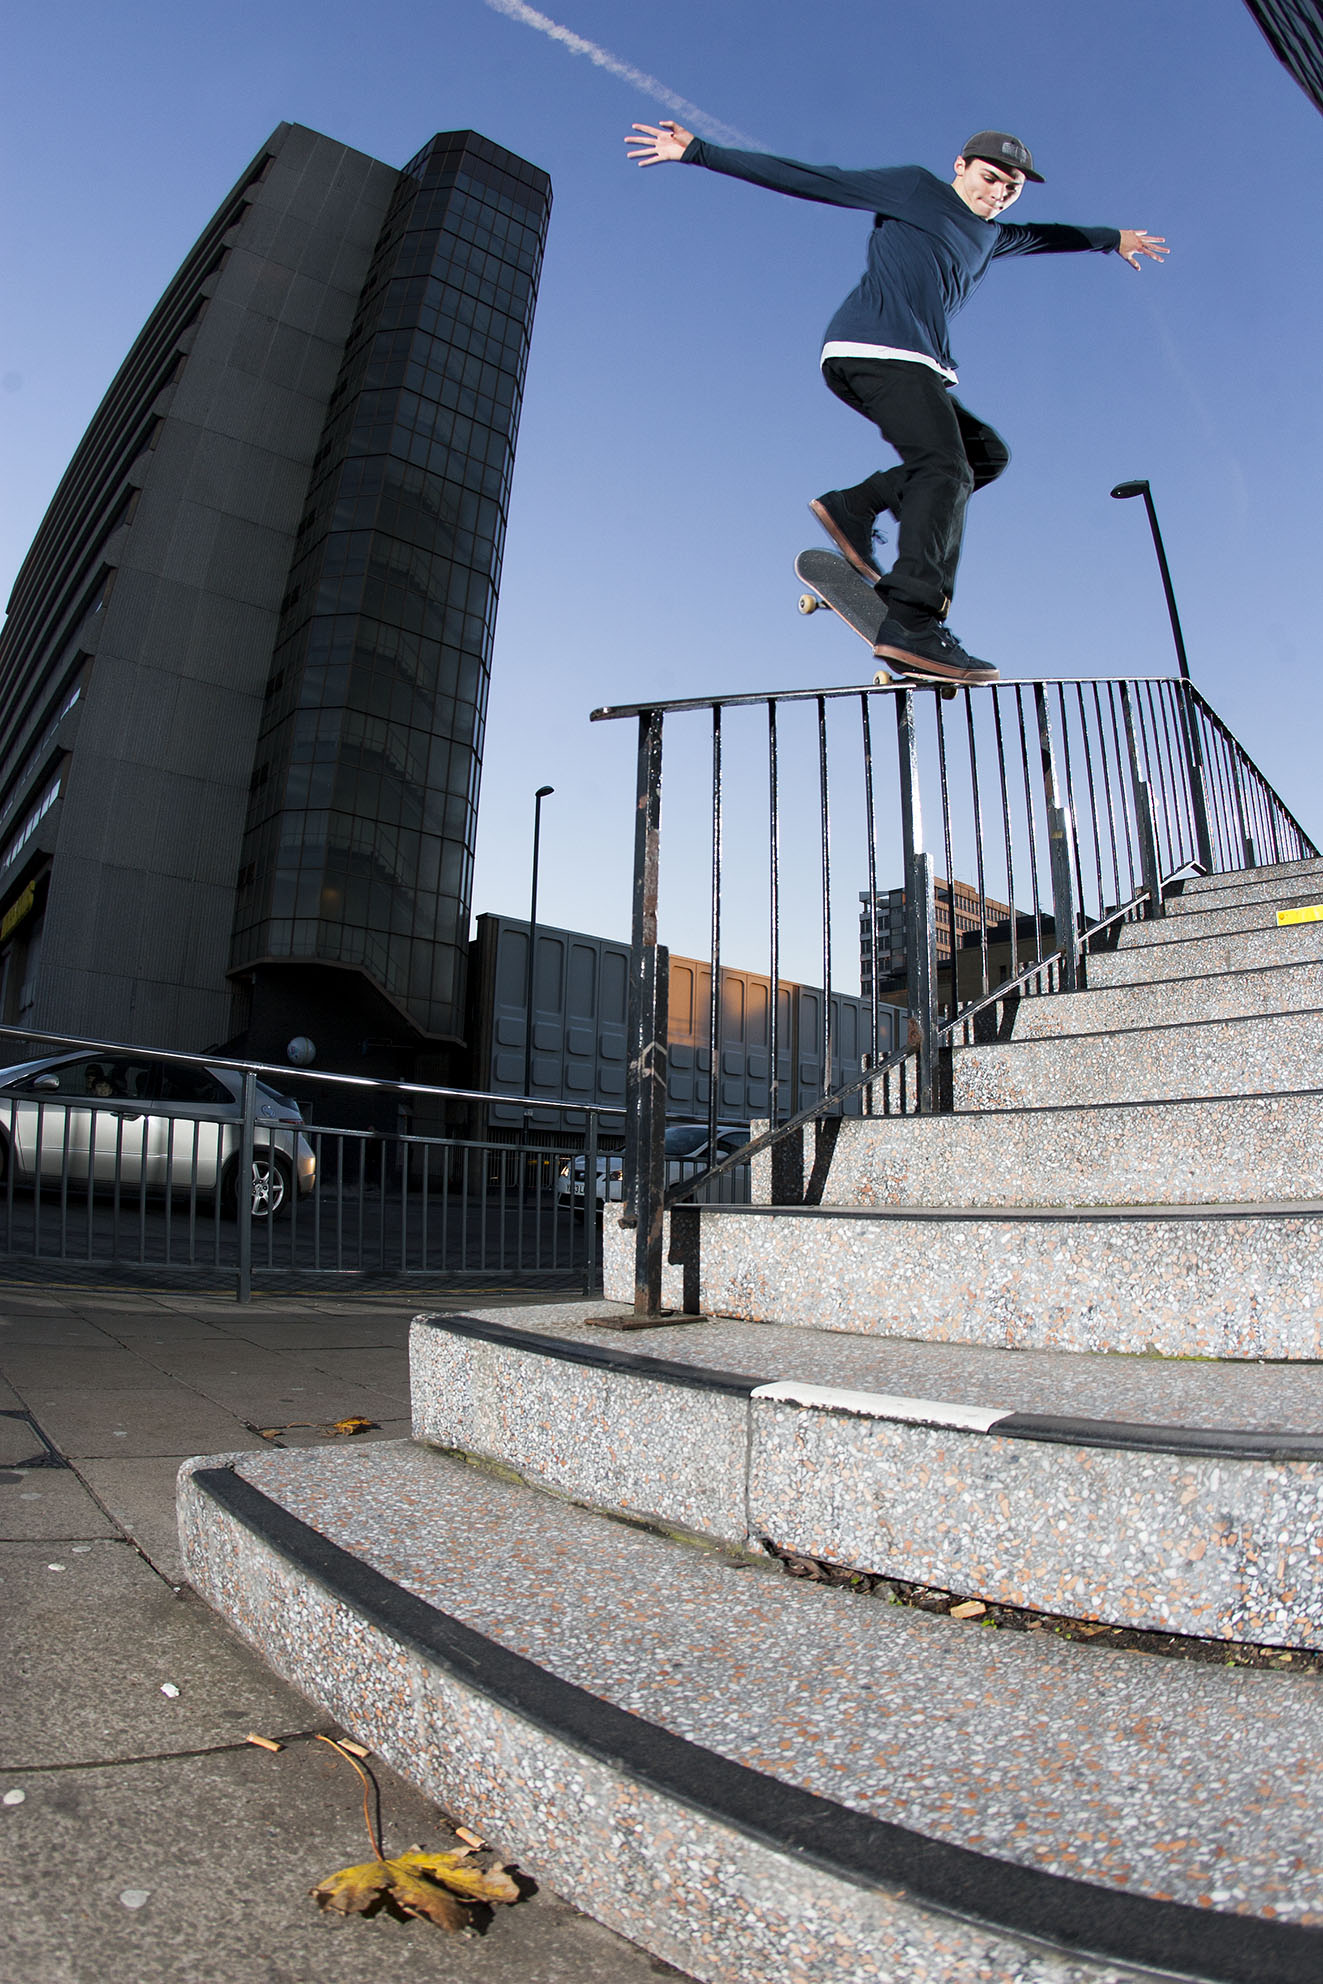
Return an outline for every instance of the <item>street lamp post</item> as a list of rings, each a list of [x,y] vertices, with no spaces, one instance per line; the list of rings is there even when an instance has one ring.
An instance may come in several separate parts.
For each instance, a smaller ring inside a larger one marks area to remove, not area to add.
[[[1110,491],[1112,498],[1121,500],[1143,496],[1163,584],[1181,677],[1188,682],[1191,678],[1172,582],[1149,482],[1142,479],[1119,483]]]
[[[554,792],[554,787],[542,786],[535,792],[535,810],[532,851],[531,890],[529,922],[526,983],[524,1090],[525,1097],[531,1096],[534,1011],[534,982],[540,829],[540,814],[543,800]],[[525,1134],[529,1126],[529,1109],[525,1106]]]
[[[1211,872],[1213,861],[1207,804],[1203,750],[1192,695],[1182,695],[1181,702],[1184,738],[1199,862],[1205,872]],[[1110,493],[1114,499],[1123,500],[1143,496],[1164,590],[1182,683],[1193,686],[1168,563],[1148,479],[1136,479],[1115,484]]]

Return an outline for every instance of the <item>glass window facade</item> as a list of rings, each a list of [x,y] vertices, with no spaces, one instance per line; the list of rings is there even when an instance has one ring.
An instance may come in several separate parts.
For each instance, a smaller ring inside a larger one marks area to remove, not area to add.
[[[518,417],[551,197],[547,175],[470,131],[438,135],[403,172],[374,254],[316,457],[280,619],[254,772],[234,928],[232,967],[317,962],[359,968],[429,1037],[462,1036],[473,858],[491,650]]]

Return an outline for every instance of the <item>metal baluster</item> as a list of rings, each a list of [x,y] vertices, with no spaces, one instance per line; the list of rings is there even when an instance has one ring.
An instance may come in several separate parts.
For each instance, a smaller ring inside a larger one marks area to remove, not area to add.
[[[833,1031],[831,1009],[831,895],[830,872],[830,828],[826,718],[826,698],[818,696],[817,706],[820,800],[820,823],[822,894],[822,998],[820,1037],[821,1061],[821,1093],[826,1096],[832,1085]]]
[[[874,779],[871,746],[869,696],[866,690],[860,697],[862,733],[867,856],[867,912],[869,923],[869,944],[871,960],[869,1006],[869,1043],[870,1065],[875,1065],[880,1056],[879,1027],[877,896],[876,877],[876,838]],[[866,1114],[874,1114],[874,1091],[871,1083],[863,1092],[863,1107]]]
[[[951,997],[947,1015],[952,1018],[957,1010],[956,965],[958,943],[955,919],[955,883],[950,819],[949,788],[944,727],[943,699],[935,694],[933,700],[938,751],[939,792],[945,865],[948,936],[951,966]],[[942,1012],[940,965],[939,960],[934,967],[935,1016]],[[909,886],[907,869],[906,886]]]
[[[1018,915],[1016,902],[1013,837],[1001,708],[1001,690],[996,684],[992,686],[992,696],[1002,818],[1010,921],[1009,977],[1013,981],[1019,977],[1018,932]]]
[[[1079,990],[1078,938],[1074,876],[1071,858],[1071,810],[1062,800],[1050,703],[1043,684],[1035,684],[1034,688],[1049,836],[1049,850],[1057,947],[1060,953],[1060,988],[1069,991]]]
[[[1016,684],[1015,693],[1026,809],[1028,848],[1033,895],[1033,908],[1036,960],[1041,961],[1044,954],[1041,905],[1040,877],[1038,863],[1033,794],[1030,776],[1030,760],[1022,689]],[[1038,989],[1042,989],[1040,974]]]
[[[1198,851],[1197,812],[1189,779],[1188,758],[1179,747],[1178,736],[1180,730],[1179,683],[1165,682],[1158,686],[1158,704],[1161,712],[1163,737],[1171,773],[1173,804],[1184,807],[1178,865],[1184,865],[1188,850]]]
[[[1073,852],[1076,909],[1081,908],[1085,900],[1084,875],[1078,832],[1078,810],[1074,792],[1069,733],[1069,722],[1063,685],[1057,684],[1057,697],[1060,715],[1062,763],[1064,774],[1065,806],[1070,818],[1070,844]]]
[[[979,912],[980,960],[980,997],[986,996],[990,990],[989,973],[988,936],[983,829],[973,702],[970,690],[967,686],[963,691],[968,740]],[[953,994],[957,1000],[953,1010],[958,1012],[958,953],[953,948]]]
[[[1082,685],[1076,685],[1081,741],[1085,765],[1097,884],[1097,915],[1100,920],[1105,913],[1105,891],[1102,862],[1102,838],[1100,830],[1088,719]]]
[[[1137,775],[1135,771],[1131,720],[1127,706],[1126,715],[1127,736],[1130,743],[1129,755],[1123,754],[1117,715],[1115,684],[1108,682],[1108,695],[1117,767],[1118,798],[1120,807],[1123,843],[1126,851],[1129,882],[1127,895],[1130,899],[1136,894],[1138,885],[1135,866],[1136,832],[1131,816],[1125,768],[1130,763],[1132,778]],[[1126,693],[1122,684],[1122,696]]]
[[[1154,791],[1156,778],[1156,793],[1161,805],[1161,816],[1157,824],[1158,853],[1161,861],[1161,843],[1164,829],[1167,847],[1166,874],[1172,873],[1179,864],[1176,853],[1176,842],[1173,831],[1174,807],[1168,793],[1168,783],[1163,761],[1160,730],[1152,682],[1138,685],[1144,693],[1142,700],[1147,702],[1149,718],[1145,731],[1145,752],[1150,790]]]
[[[1140,740],[1135,722],[1129,683],[1119,685],[1126,732],[1135,812],[1135,828],[1141,865],[1142,882],[1148,896],[1146,916],[1150,919],[1162,916],[1164,912],[1161,890],[1161,876],[1152,801],[1152,787],[1145,774],[1148,769],[1147,750],[1144,759],[1144,771],[1140,767]]]
[[[635,1314],[652,1317],[661,1313],[664,1190],[665,1186],[664,1125],[667,1083],[667,956],[657,940],[662,753],[662,717],[659,711],[644,711],[639,720],[629,1034],[629,1096],[627,1168],[635,1233]]]
[[[936,1113],[938,1100],[935,1032],[937,1023],[936,942],[932,859],[923,850],[923,832],[916,736],[914,690],[907,688],[896,695],[903,847],[906,889],[907,990],[909,1024],[918,1031],[918,1068],[915,1102],[918,1113]]]
[[[1099,685],[1096,680],[1092,686],[1098,738],[1114,884],[1114,906],[1119,906],[1123,899],[1120,875],[1118,846],[1107,744],[1106,724],[1103,715]]]
[[[722,1009],[720,967],[723,809],[722,790],[722,748],[721,707],[717,703],[712,710],[712,868],[711,891],[711,969],[709,1011],[709,1091],[707,1117],[708,1139],[707,1163],[713,1162],[716,1150],[722,1033]]]
[[[779,808],[776,710],[775,701],[769,698],[767,703],[769,790],[769,975],[770,981],[768,1114],[770,1123],[775,1126],[779,1120],[780,1096],[779,1058],[780,1048],[779,1012]]]

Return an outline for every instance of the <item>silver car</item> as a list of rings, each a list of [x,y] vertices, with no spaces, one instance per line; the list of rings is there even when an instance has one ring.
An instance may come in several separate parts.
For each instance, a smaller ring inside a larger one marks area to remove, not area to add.
[[[242,1076],[232,1070],[160,1060],[147,1055],[84,1053],[44,1058],[0,1069],[0,1181],[59,1186],[61,1181],[166,1193],[199,1192],[232,1213],[237,1205],[242,1108]],[[302,1119],[296,1104],[259,1082],[250,1200],[253,1217],[269,1219],[288,1213],[294,1194],[314,1191],[317,1158],[298,1128]]]

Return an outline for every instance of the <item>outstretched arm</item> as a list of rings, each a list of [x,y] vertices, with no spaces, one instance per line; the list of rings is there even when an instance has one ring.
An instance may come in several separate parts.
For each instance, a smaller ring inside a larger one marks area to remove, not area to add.
[[[1141,255],[1161,264],[1169,251],[1163,237],[1153,236],[1142,230],[1121,230],[1118,252],[1134,269],[1139,270]]]
[[[624,141],[629,148],[629,159],[641,166],[680,160],[693,139],[693,134],[671,120],[665,120],[657,127],[635,124]]]
[[[635,125],[625,139],[630,158],[642,166],[680,160],[781,193],[819,203],[904,217],[910,212],[919,169],[914,167],[886,168],[859,171],[810,164],[766,153],[737,150],[702,141],[673,121],[665,120],[659,126]]]

